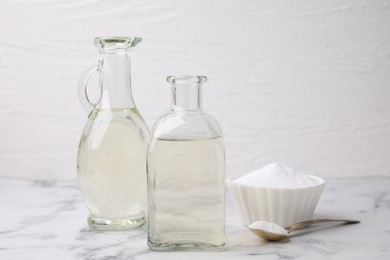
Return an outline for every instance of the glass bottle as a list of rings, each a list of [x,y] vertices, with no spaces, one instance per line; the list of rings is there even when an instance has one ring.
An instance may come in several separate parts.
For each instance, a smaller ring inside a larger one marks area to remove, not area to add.
[[[201,105],[201,85],[206,82],[207,78],[203,76],[171,76],[166,79],[171,84],[172,92],[172,109],[157,121],[152,132],[152,138],[148,148],[147,160],[148,194],[148,244],[151,249],[157,251],[223,249],[225,242],[225,159],[224,144],[221,129],[216,121],[209,115],[203,112]]]
[[[120,230],[129,229],[143,225],[145,221],[144,210],[146,206],[146,157],[147,147],[150,137],[150,133],[133,100],[131,89],[130,66],[129,50],[143,40],[139,38],[117,37],[108,37],[106,38],[96,38],[94,42],[100,53],[100,60],[85,69],[80,76],[79,85],[79,98],[89,116],[80,140],[77,165],[79,186],[86,204],[90,212],[88,223],[90,227],[101,230]],[[97,103],[90,102],[86,90],[88,79],[95,72],[99,73],[100,97]]]

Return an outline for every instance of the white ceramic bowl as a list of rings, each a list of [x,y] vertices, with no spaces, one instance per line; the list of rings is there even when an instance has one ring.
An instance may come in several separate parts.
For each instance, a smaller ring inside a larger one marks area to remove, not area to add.
[[[256,221],[266,221],[275,223],[283,227],[286,227],[297,222],[312,219],[313,214],[326,182],[322,178],[311,175],[307,175],[314,179],[314,184],[303,188],[270,188],[250,186],[234,182],[235,179],[241,176],[227,179],[227,185],[232,195],[233,201],[238,210],[241,221],[243,225],[247,226]]]

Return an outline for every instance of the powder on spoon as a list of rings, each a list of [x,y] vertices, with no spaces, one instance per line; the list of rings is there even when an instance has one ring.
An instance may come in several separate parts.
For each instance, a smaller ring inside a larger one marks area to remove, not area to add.
[[[286,236],[288,235],[288,231],[282,227],[274,223],[269,222],[265,221],[257,221],[248,226],[248,228],[261,230],[266,231],[272,233],[278,234]]]
[[[285,165],[280,163],[270,163],[264,167],[251,172],[245,175],[234,180],[234,182],[244,185],[259,187],[272,188],[300,188],[313,186],[321,182],[317,177],[309,175],[304,174]]]

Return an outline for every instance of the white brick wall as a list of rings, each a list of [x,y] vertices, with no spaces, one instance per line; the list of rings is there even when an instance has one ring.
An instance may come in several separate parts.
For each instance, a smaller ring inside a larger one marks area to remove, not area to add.
[[[204,89],[204,109],[218,119],[225,132],[228,175],[237,175],[261,166],[270,161],[281,161],[306,172],[326,177],[351,176],[390,176],[390,2],[385,0],[291,1],[224,0],[208,1],[191,0],[187,1],[113,1],[5,0],[0,2],[0,176],[42,179],[76,179],[76,145],[87,117],[77,98],[76,85],[80,71],[97,53],[92,41],[95,36],[116,35],[141,35],[145,40],[133,51],[133,92],[139,109],[150,126],[170,106],[170,91],[164,77],[173,74],[203,74],[209,77]]]

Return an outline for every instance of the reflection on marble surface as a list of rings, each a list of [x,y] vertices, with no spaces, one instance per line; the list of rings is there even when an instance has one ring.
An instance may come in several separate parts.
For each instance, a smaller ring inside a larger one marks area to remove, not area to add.
[[[344,218],[361,220],[362,224],[343,226],[326,226],[314,227],[294,233],[290,238],[279,242],[270,243],[256,237],[241,225],[228,193],[227,208],[227,248],[221,252],[171,252],[165,253],[151,252],[146,244],[146,236],[144,227],[134,231],[118,232],[102,232],[91,230],[86,223],[88,212],[82,200],[77,184],[73,182],[31,181],[0,178],[0,208],[1,212],[0,233],[0,260],[23,259],[91,259],[133,259],[137,260],[150,259],[180,259],[184,257],[188,260],[200,257],[204,259],[259,259],[289,259],[390,259],[390,178],[366,179],[338,179],[328,180],[315,214],[315,218]]]

